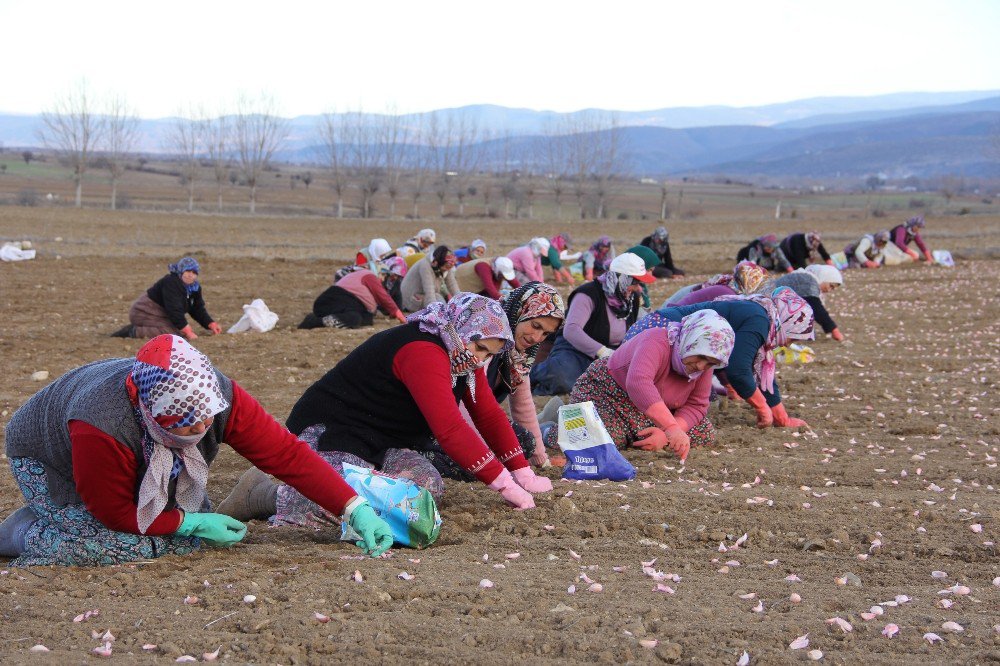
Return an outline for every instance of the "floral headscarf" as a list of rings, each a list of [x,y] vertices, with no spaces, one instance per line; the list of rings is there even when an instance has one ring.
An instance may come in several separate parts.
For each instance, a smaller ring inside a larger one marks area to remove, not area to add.
[[[628,289],[635,280],[632,276],[609,270],[596,279],[602,286],[609,307],[616,318],[623,319],[627,317],[631,307],[631,299]]]
[[[394,256],[386,259],[382,263],[385,267],[388,274],[397,276],[401,278],[405,276],[407,271],[406,261],[402,257]]]
[[[730,286],[732,289],[732,284],[734,281],[734,274],[725,273],[723,274],[717,274],[711,277],[700,286],[703,288],[714,286]]]
[[[719,297],[717,301],[741,300],[754,302],[765,309],[770,320],[769,336],[756,354],[753,365],[754,373],[761,388],[772,393],[776,364],[773,351],[778,347],[786,345],[792,340],[811,340],[815,338],[814,325],[814,313],[808,303],[788,287],[779,287],[769,296],[758,294]]]
[[[735,333],[727,320],[712,309],[702,309],[682,318],[680,322],[669,322],[666,328],[668,340],[671,346],[671,368],[677,373],[693,381],[700,377],[703,371],[688,374],[682,359],[690,356],[703,355],[720,361],[716,368],[726,367],[735,342]]]
[[[925,221],[923,216],[915,216],[910,218],[906,221],[905,226],[908,231],[910,230],[922,228],[925,226]]]
[[[591,245],[590,250],[598,260],[602,259],[611,249],[612,241],[610,237],[606,235],[602,235]]]
[[[169,272],[180,277],[185,271],[192,271],[197,274],[200,274],[200,267],[198,261],[192,257],[188,256],[182,258],[176,263],[167,265]],[[191,294],[200,290],[200,283],[196,279],[191,285],[185,285],[187,293]]]
[[[461,292],[446,303],[436,302],[406,317],[408,322],[418,322],[421,331],[440,337],[449,353],[453,388],[459,379],[465,375],[471,398],[475,402],[475,372],[481,365],[465,346],[474,340],[496,338],[505,343],[499,353],[507,352],[513,345],[513,335],[504,310],[497,301],[473,293]]]
[[[781,243],[775,234],[767,234],[756,239],[764,250],[774,250],[778,248]]]
[[[560,233],[550,239],[551,246],[554,247],[561,252],[569,247],[572,241],[571,236],[567,233]]]
[[[821,236],[819,232],[815,231],[811,231],[804,234],[804,238],[807,246],[812,250],[817,250],[821,244]]]
[[[437,247],[431,255],[432,267],[435,272],[440,275],[445,273],[454,267],[457,263],[457,259],[454,253],[445,245],[442,245]]]
[[[659,255],[664,254],[669,244],[669,233],[665,226],[658,226],[651,235],[651,241],[652,249]]]
[[[177,479],[175,498],[178,506],[187,511],[198,511],[203,500],[207,481],[208,467],[196,445],[205,435],[178,436],[167,429],[191,426],[226,410],[230,405],[222,393],[212,364],[204,355],[179,336],[167,334],[154,337],[138,351],[131,373],[126,379],[126,387],[142,432],[142,451],[147,468],[140,485],[137,506],[137,519],[139,530],[143,534],[164,509],[169,499],[169,484],[172,479]]]
[[[757,292],[763,285],[768,277],[767,270],[752,261],[741,261],[735,268],[733,274],[733,281],[735,290],[741,294],[749,294]]]
[[[565,307],[562,297],[554,287],[541,282],[533,281],[525,284],[513,291],[501,301],[505,313],[512,333],[521,322],[548,316],[561,320],[565,319]],[[539,346],[535,345],[522,352],[514,344],[507,353],[506,365],[509,378],[508,384],[511,389],[516,388],[529,373]]]

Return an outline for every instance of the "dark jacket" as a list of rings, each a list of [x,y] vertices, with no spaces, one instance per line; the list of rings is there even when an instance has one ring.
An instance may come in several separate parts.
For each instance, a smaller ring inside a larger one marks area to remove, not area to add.
[[[804,268],[809,264],[810,250],[806,241],[804,233],[794,233],[784,238],[780,244],[780,248],[784,253],[786,258],[794,269]],[[831,257],[821,242],[816,250],[823,261],[829,261]]]
[[[203,297],[203,288],[189,294],[186,287],[179,275],[169,273],[159,280],[146,291],[149,298],[159,305],[164,308],[172,324],[178,329],[182,329],[188,325],[185,315],[189,315],[197,321],[203,327],[207,328],[214,320],[207,311]]]

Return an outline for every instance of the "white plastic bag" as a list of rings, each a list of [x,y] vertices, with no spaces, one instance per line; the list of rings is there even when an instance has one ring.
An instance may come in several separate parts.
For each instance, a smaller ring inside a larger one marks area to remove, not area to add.
[[[588,480],[607,479],[618,481],[632,479],[636,474],[636,470],[618,451],[591,401],[559,406],[558,444],[568,459],[563,471],[563,478]]]
[[[0,260],[9,262],[16,261],[30,260],[35,258],[37,252],[33,249],[29,249],[31,244],[27,242],[17,242],[13,243],[7,242],[0,249]],[[29,246],[26,249],[25,245]]]
[[[269,310],[265,303],[262,299],[254,299],[250,304],[243,306],[244,314],[239,320],[228,329],[227,333],[237,333],[251,330],[261,332],[266,332],[274,328],[278,320],[278,315]]]
[[[932,256],[936,264],[948,267],[955,267],[955,262],[950,252],[946,250],[934,250],[932,252]]]

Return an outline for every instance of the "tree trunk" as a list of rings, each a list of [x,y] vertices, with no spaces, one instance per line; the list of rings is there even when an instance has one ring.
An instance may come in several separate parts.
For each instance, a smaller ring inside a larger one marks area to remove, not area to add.
[[[218,183],[217,202],[217,208],[219,213],[221,213],[223,209],[223,184],[221,181]]]
[[[250,201],[249,210],[250,214],[255,214],[256,196],[256,184],[250,185]]]
[[[443,200],[439,205],[439,214],[443,219],[445,212],[445,206],[443,202]]]
[[[337,206],[337,215],[338,219],[342,219],[344,215],[343,202],[342,198],[338,195]]]
[[[504,204],[504,217],[508,219],[510,218],[510,201],[509,199],[505,199]]]
[[[562,217],[562,206],[561,202],[557,200],[557,216],[556,214],[557,219],[561,219]]]
[[[667,211],[666,212],[667,206],[667,193],[664,189],[661,199],[661,208],[660,219],[665,220]]]
[[[418,206],[418,202],[414,199],[412,213],[412,217],[415,219],[419,219]]]
[[[396,201],[394,197],[390,199],[390,219],[394,219],[396,215]]]
[[[534,219],[533,216],[533,204],[529,204],[528,207],[528,219],[530,220]]]
[[[460,217],[464,217],[464,201],[460,199],[459,202],[459,209],[458,209]]]
[[[75,202],[75,207],[80,208],[82,207],[82,177],[76,177]]]
[[[117,198],[117,178],[113,177],[112,180],[111,206],[111,210],[116,210]]]
[[[193,181],[189,186],[189,190],[188,211],[189,213],[193,212],[194,187]]]

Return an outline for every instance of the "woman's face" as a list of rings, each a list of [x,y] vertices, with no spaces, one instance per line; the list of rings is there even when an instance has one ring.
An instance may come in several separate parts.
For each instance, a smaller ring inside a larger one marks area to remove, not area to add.
[[[186,270],[180,275],[182,282],[186,285],[191,285],[195,283],[198,279],[198,273],[191,270]]]
[[[482,258],[486,252],[486,248],[481,246],[477,246],[470,251],[472,255],[477,258]]]
[[[720,364],[720,360],[703,355],[693,355],[682,359],[685,369],[689,375],[712,369]]]
[[[214,421],[214,416],[213,416],[191,425],[191,426],[171,428],[167,429],[172,435],[185,436],[204,434]]]
[[[480,364],[486,363],[490,358],[501,350],[504,345],[504,341],[498,338],[482,338],[470,342],[466,345],[468,352],[475,357]]]
[[[821,282],[820,287],[821,293],[828,293],[834,291],[838,285],[835,283],[825,282]]]
[[[561,320],[552,316],[543,316],[520,322],[516,326],[514,332],[515,346],[517,350],[522,352],[539,343],[558,329]]]
[[[640,294],[642,291],[642,283],[634,283],[627,288],[627,293],[631,295],[636,294]]]

